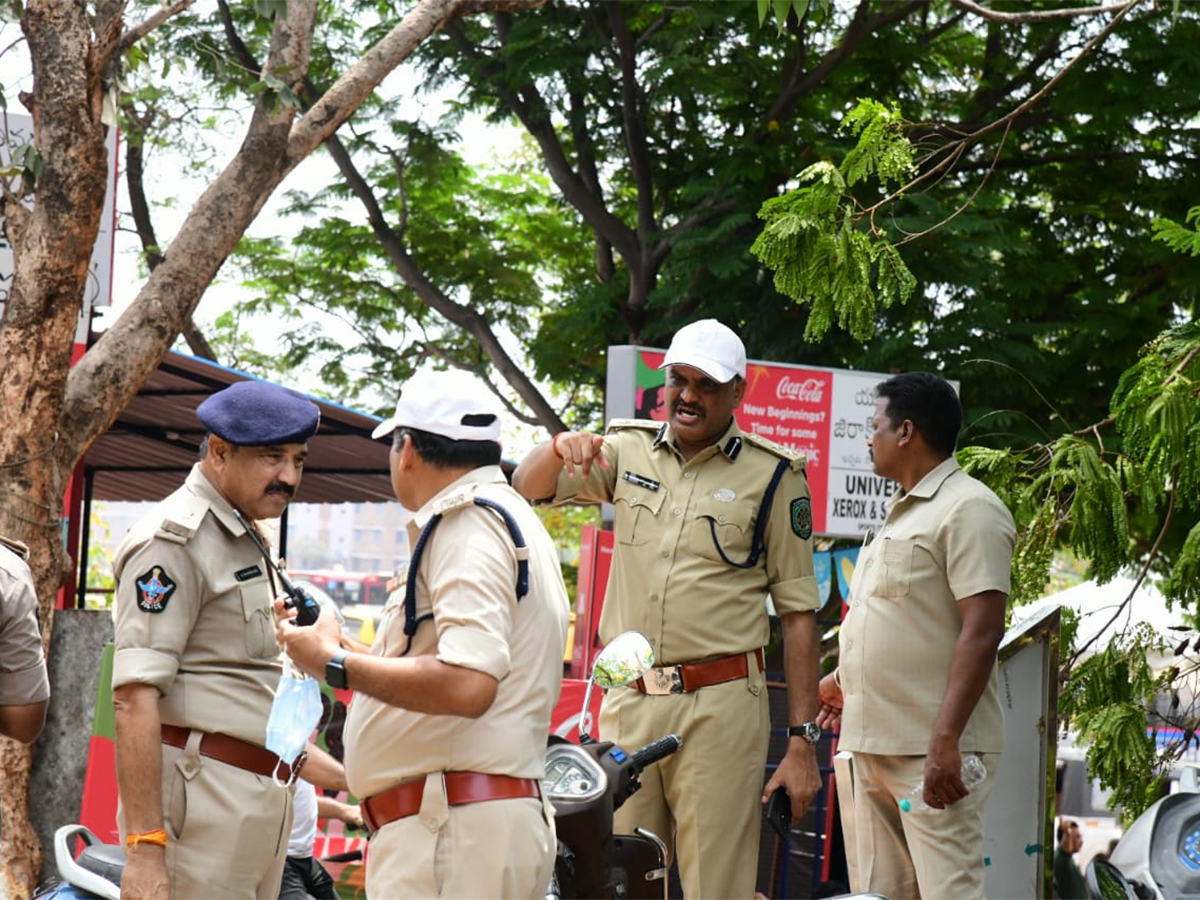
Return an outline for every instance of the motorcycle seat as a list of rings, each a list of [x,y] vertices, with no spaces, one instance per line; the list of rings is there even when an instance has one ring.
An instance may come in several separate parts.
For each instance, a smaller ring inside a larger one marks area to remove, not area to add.
[[[114,884],[119,885],[126,860],[124,852],[120,846],[96,843],[87,846],[75,861],[79,866],[97,875]]]

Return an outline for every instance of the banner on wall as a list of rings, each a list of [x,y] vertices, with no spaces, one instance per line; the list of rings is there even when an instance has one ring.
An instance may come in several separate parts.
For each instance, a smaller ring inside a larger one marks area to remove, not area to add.
[[[750,360],[747,365],[746,394],[737,413],[739,427],[805,454],[808,461],[806,470],[813,501],[814,534],[833,537],[857,537],[883,524],[888,504],[898,489],[896,483],[874,474],[866,443],[875,407],[875,387],[889,375]],[[621,344],[608,347],[606,419],[621,418],[667,419],[664,401],[665,374],[659,368],[665,351]]]

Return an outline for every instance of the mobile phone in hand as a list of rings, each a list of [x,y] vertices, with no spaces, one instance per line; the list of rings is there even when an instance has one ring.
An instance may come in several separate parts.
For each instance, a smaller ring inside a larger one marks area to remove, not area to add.
[[[790,831],[792,814],[790,798],[785,787],[780,786],[772,793],[766,808],[766,815],[769,823],[781,838],[785,838]]]

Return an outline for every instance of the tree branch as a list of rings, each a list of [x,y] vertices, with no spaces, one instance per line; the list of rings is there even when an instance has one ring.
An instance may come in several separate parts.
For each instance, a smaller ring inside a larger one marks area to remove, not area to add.
[[[521,93],[514,92],[502,76],[499,63],[485,58],[457,24],[451,24],[445,30],[461,53],[476,64],[497,95],[518,119],[538,144],[551,177],[567,201],[577,209],[588,225],[614,247],[630,266],[638,265],[640,249],[635,233],[618,218],[609,212],[602,198],[592,193],[586,184],[572,169],[536,87],[526,81],[521,87]]]
[[[1004,24],[1011,24],[1031,22],[1041,22],[1099,15],[1111,12],[1117,12],[1127,7],[1125,3],[1101,6],[1047,10],[1033,10],[1026,12],[1010,13],[995,11],[979,5],[969,0],[950,0],[953,6],[991,21]]]
[[[170,6],[161,8],[153,13],[140,23],[124,32],[117,43],[117,53],[123,53],[148,34],[160,26],[169,19],[177,15],[194,4],[196,0],[176,0]]]

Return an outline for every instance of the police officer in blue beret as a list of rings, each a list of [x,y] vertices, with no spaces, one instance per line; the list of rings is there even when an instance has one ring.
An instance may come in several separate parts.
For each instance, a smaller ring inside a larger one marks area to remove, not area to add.
[[[292,819],[292,792],[271,778],[291,779],[302,760],[280,760],[266,748],[266,725],[281,670],[281,655],[274,637],[272,601],[282,591],[250,528],[270,547],[275,523],[298,489],[310,437],[318,430],[319,410],[311,401],[287,388],[246,380],[215,394],[198,406],[197,415],[208,431],[187,481],[132,528],[116,554],[115,653],[113,674],[120,831],[129,858],[122,880],[122,898],[277,898]]]

